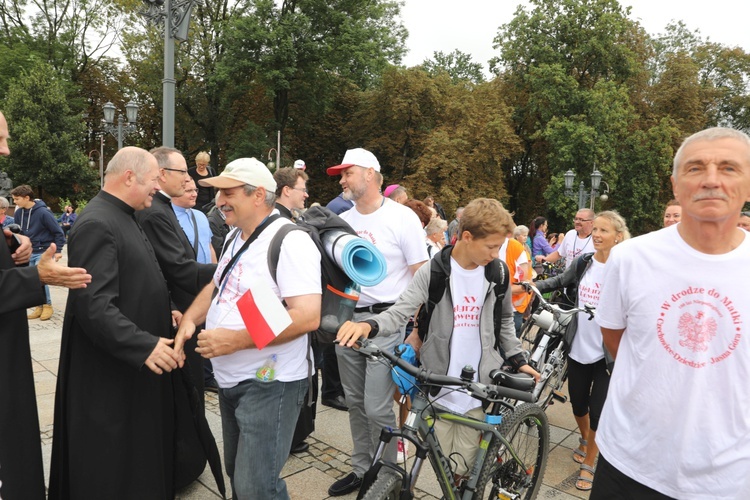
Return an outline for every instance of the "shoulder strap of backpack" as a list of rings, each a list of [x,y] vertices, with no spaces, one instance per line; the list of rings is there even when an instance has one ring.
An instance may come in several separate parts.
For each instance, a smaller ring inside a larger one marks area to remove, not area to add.
[[[292,231],[299,230],[309,232],[307,229],[296,224],[284,224],[279,229],[272,239],[267,254],[267,261],[269,270],[273,280],[276,282],[277,270],[281,246],[286,235]]]
[[[593,257],[593,253],[588,253],[583,255],[575,261],[575,268],[576,284],[579,283],[583,275],[590,264]]]
[[[509,270],[505,262],[499,259],[495,259],[485,267],[485,278],[491,283],[495,282],[494,289],[494,293],[496,298],[493,311],[493,320],[495,339],[494,349],[498,350],[500,346],[500,336],[502,323],[501,319],[504,299],[509,287]]]
[[[422,305],[419,312],[417,321],[418,329],[418,334],[421,340],[425,340],[433,311],[436,304],[440,302],[445,292],[450,275],[445,273],[445,269],[450,269],[450,251],[443,248],[435,258],[430,259],[429,263],[430,269],[430,277],[428,289],[428,301]],[[443,265],[441,266],[441,260]]]
[[[277,283],[277,270],[281,246],[286,235],[295,230],[310,232],[307,228],[294,224],[284,224],[279,229],[270,242],[267,254],[267,263],[272,279]],[[308,376],[307,374],[308,384],[312,384],[313,365],[313,361],[310,356],[311,336],[307,334],[307,350]],[[312,397],[313,391],[309,390],[307,397],[307,406],[312,406],[313,402]]]

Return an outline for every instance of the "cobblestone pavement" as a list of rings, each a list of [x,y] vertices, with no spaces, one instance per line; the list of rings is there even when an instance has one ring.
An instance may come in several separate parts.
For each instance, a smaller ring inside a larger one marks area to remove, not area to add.
[[[349,455],[352,449],[347,413],[319,405],[315,431],[307,440],[310,445],[308,452],[290,456],[282,472],[292,499],[314,500],[330,498],[327,491],[332,482],[350,473]],[[46,474],[48,479],[53,427],[54,396],[59,357],[60,340],[67,290],[51,286],[54,315],[49,321],[30,320],[30,341],[34,363],[35,381]],[[575,489],[574,484],[579,470],[571,457],[572,450],[577,444],[578,434],[569,404],[557,403],[549,408],[547,412],[551,423],[551,449],[543,487],[537,498],[542,499],[565,499],[588,498],[588,494]],[[178,493],[178,499],[200,500],[220,498],[213,478],[208,470],[196,482]],[[425,466],[417,484],[416,499],[440,498],[441,492],[430,466]],[[206,392],[206,415],[220,449],[222,449],[221,426],[217,395]],[[350,500],[356,498],[356,492],[340,498]],[[229,480],[225,475],[225,483],[229,489]]]

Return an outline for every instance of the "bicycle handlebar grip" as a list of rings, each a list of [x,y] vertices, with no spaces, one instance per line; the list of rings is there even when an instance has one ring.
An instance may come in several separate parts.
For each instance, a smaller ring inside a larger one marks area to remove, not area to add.
[[[505,397],[531,403],[535,403],[536,401],[532,393],[509,388],[500,386],[492,386],[496,390],[496,394],[501,397]]]

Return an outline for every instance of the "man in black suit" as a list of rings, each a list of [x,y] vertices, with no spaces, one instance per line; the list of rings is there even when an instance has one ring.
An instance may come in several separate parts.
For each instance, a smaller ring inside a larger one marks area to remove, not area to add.
[[[190,179],[185,158],[177,149],[165,147],[158,147],[149,152],[156,157],[159,168],[159,184],[161,189],[154,197],[152,206],[136,213],[137,218],[153,247],[168,287],[173,305],[179,313],[173,313],[174,325],[178,323],[182,313],[188,308],[200,290],[208,284],[216,269],[216,264],[202,264],[197,262],[195,252],[180,225],[170,203],[171,197],[178,197],[184,194],[186,182]],[[203,364],[202,357],[195,352],[195,339],[192,339],[192,345],[186,344],[185,351],[190,373],[196,387],[202,395],[204,387]]]

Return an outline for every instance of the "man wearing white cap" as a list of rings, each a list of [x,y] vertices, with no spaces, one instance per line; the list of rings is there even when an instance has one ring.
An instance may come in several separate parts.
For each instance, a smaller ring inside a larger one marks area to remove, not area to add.
[[[308,388],[308,344],[305,334],[319,327],[321,296],[320,254],[305,231],[291,231],[282,242],[275,282],[266,264],[268,247],[276,232],[285,224],[292,224],[274,209],[276,182],[266,166],[254,158],[242,158],[229,163],[220,175],[200,182],[218,189],[217,207],[226,214],[226,223],[236,228],[227,235],[224,251],[212,281],[199,295],[182,318],[175,346],[178,350],[185,340],[195,333],[196,326],[205,321],[207,328],[198,334],[198,351],[203,357],[211,359],[219,389],[226,469],[230,478],[234,499],[276,499],[289,497],[285,482],[279,476],[289,454],[294,428]],[[269,321],[268,313],[259,307],[261,315],[248,332],[237,302],[252,288],[253,298],[257,294],[274,295],[286,308],[292,322],[261,350],[255,344],[261,322]]]
[[[428,259],[421,222],[412,210],[381,195],[380,190],[383,181],[378,160],[370,151],[360,148],[347,151],[341,164],[327,169],[328,175],[340,175],[344,198],[355,202],[354,208],[340,215],[362,237],[371,242],[382,252],[387,264],[387,277],[375,287],[363,287],[352,321],[363,321],[392,306],[408,285],[417,269]],[[371,362],[354,350],[336,346],[340,373],[348,406],[353,443],[352,464],[353,472],[333,484],[329,490],[329,495],[336,496],[347,494],[359,488],[363,476],[370,466],[379,442],[380,430],[385,427],[396,428],[392,396],[395,389],[388,366]],[[404,341],[405,323],[396,331],[382,331],[372,340],[382,349],[392,351],[395,346]],[[397,453],[395,443],[386,450],[385,460],[395,461]]]

